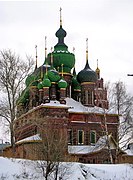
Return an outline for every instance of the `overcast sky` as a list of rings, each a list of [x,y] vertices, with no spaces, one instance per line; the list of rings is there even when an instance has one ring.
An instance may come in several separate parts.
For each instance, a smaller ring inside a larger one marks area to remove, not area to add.
[[[76,66],[77,72],[83,69],[85,65],[86,58],[85,54],[86,38],[88,38],[89,60],[90,67],[94,70],[96,69],[96,60],[99,59],[99,67],[101,71],[101,75],[105,81],[110,81],[115,82],[120,80],[126,83],[128,89],[132,94],[133,84],[133,77],[127,77],[128,72],[133,74],[133,4],[133,0],[58,0],[36,1],[0,1],[0,50],[9,48],[24,57],[26,53],[35,57],[35,45],[38,44],[38,59],[40,66],[44,61],[45,36],[47,36],[47,41],[48,52],[57,42],[57,38],[54,36],[59,27],[59,9],[62,7],[63,28],[67,31],[67,36],[64,42],[68,45],[70,53],[75,46]]]
[[[130,91],[133,86],[133,77],[127,77],[127,73],[133,73],[132,64],[133,60],[133,0],[70,0],[50,0],[46,1],[8,1],[0,2],[0,49],[5,49],[10,48],[23,57],[27,54],[35,56],[35,45],[38,44],[38,58],[39,64],[42,64],[44,60],[44,40],[46,35],[47,37],[48,50],[57,43],[57,39],[55,33],[59,27],[59,8],[62,7],[63,27],[67,32],[67,37],[65,38],[65,42],[68,46],[71,53],[73,48],[75,46],[76,66],[77,72],[81,70],[85,65],[85,47],[86,43],[84,39],[88,38],[89,56],[89,62],[92,69],[96,70],[96,59],[99,59],[99,66],[101,70],[101,76],[107,81],[112,81],[114,82],[120,80],[125,81]]]

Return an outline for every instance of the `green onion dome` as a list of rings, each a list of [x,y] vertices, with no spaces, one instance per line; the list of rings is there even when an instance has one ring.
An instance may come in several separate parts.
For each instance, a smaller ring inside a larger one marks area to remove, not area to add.
[[[45,75],[43,81],[42,82],[42,86],[45,87],[50,87],[51,86],[51,82],[48,77],[49,76]]]
[[[39,90],[43,88],[42,82],[41,82],[40,83],[39,82],[37,86]]]
[[[36,80],[40,80],[38,81],[42,80],[43,77],[46,72],[47,71],[50,70],[51,67],[49,65],[45,64],[43,64],[43,65],[37,68],[34,72],[35,76],[36,76]],[[47,69],[48,70],[46,70],[46,69]]]
[[[75,86],[74,89],[74,91],[81,91],[81,86]]]
[[[77,77],[75,68],[74,66],[73,72],[72,85],[72,89],[75,90],[81,90],[81,87],[78,81],[77,82]]]
[[[67,88],[67,82],[63,79],[61,79],[58,83],[58,87],[61,88]]]
[[[52,64],[57,70],[59,67],[59,72],[62,72],[62,63],[63,65],[63,72],[66,73],[70,73],[72,68],[74,67],[75,61],[75,56],[74,54],[69,52],[68,50],[68,46],[64,43],[64,38],[65,38],[67,33],[66,32],[62,27],[62,24],[59,29],[56,33],[56,37],[58,38],[58,43],[54,46],[54,50],[53,52],[48,54],[48,58],[47,60],[50,65],[51,63],[51,55],[53,58],[53,64]]]
[[[55,35],[57,36],[55,37],[62,38],[66,37],[67,33],[66,32],[62,27],[61,25],[60,27],[57,31]]]
[[[48,71],[48,77],[51,82],[58,82],[60,80],[60,76],[58,72],[54,69],[52,69]]]
[[[63,72],[66,73],[70,73],[72,68],[74,67],[75,63],[75,56],[74,54],[69,52],[70,51],[63,50],[63,48],[58,49],[60,50],[54,50],[52,54],[53,56],[53,65],[57,70],[59,67],[59,72],[61,72],[62,70],[62,65],[63,63]],[[50,61],[51,54],[51,52],[48,56],[48,57]]]
[[[43,76],[40,74],[45,74],[46,72],[46,67],[48,71],[49,69],[50,71],[51,66],[50,68],[50,65],[46,64],[43,64],[43,65],[34,70],[34,72],[26,78],[26,79],[25,83],[27,87],[34,84],[36,85],[38,84],[32,82],[39,81],[41,80],[41,76]]]
[[[32,75],[29,75],[26,79],[25,83],[27,87],[31,85],[32,85],[32,82],[33,84],[36,80],[36,76],[34,74],[30,74]]]
[[[73,77],[72,80],[72,88],[77,90],[81,90],[81,86],[80,86],[79,82],[78,82],[76,77]]]
[[[88,63],[88,62],[87,60],[85,68],[78,73],[77,78],[77,79],[79,83],[88,82],[96,82],[97,80],[97,76],[96,72],[91,69]]]
[[[64,39],[66,37],[67,33],[66,32],[62,27],[61,25],[60,27],[57,31],[56,34],[55,34],[58,39],[58,43],[54,46],[56,47],[54,48],[62,46],[66,49],[68,48],[66,44],[65,46]]]
[[[33,82],[32,81],[31,86],[36,86],[37,88],[38,84],[38,81],[37,80]]]

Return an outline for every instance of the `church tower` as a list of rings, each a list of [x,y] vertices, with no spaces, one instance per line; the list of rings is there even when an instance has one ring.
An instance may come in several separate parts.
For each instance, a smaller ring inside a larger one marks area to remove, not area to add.
[[[53,150],[48,152],[56,151],[64,146],[65,150],[62,157],[68,156],[68,160],[89,163],[104,163],[108,161],[108,151],[105,137],[108,127],[108,136],[113,138],[117,141],[119,118],[116,114],[111,114],[107,111],[108,105],[107,94],[107,90],[104,86],[104,81],[101,77],[101,72],[97,61],[97,66],[95,71],[90,68],[88,54],[88,39],[86,39],[86,63],[84,68],[76,75],[75,60],[75,52],[69,52],[68,47],[65,43],[64,40],[67,34],[62,25],[62,9],[60,9],[60,21],[59,28],[55,34],[58,40],[56,44],[47,55],[47,39],[45,36],[45,60],[43,64],[38,67],[37,50],[37,46],[35,46],[36,50],[36,55],[35,57],[36,63],[34,71],[26,77],[25,88],[18,99],[17,104],[17,116],[14,123],[15,139],[16,143],[15,147],[16,153],[16,157],[31,159],[33,158],[41,160],[40,155],[44,148],[44,144],[49,144],[46,138],[48,138],[51,142],[54,142],[54,147],[50,145]],[[38,145],[39,147],[37,154],[32,153],[33,149],[37,149]],[[111,143],[112,151],[114,154],[114,147]],[[85,152],[79,154],[85,147]],[[41,150],[39,145],[43,145]],[[106,120],[105,117],[105,111],[106,113]],[[52,141],[51,141],[51,137],[53,137]],[[64,158],[60,160],[65,160]]]
[[[81,103],[86,106],[93,107],[94,105],[94,93],[95,85],[97,80],[97,76],[96,72],[91,69],[88,62],[88,39],[86,39],[86,63],[85,68],[78,73],[77,78],[77,79],[81,86]]]
[[[100,77],[100,70],[98,64],[98,58],[97,61],[97,67],[95,71],[97,75],[97,79],[98,78],[96,83],[95,92],[95,105],[99,107],[101,107],[107,109],[108,109],[108,105],[107,94],[107,90],[104,86],[104,82],[103,78]]]
[[[60,7],[60,26],[55,35],[58,39],[58,43],[54,46],[54,50],[50,53],[48,55],[48,63],[54,67],[61,77],[63,77],[66,82],[67,82],[66,93],[66,97],[71,97],[71,82],[72,78],[71,69],[74,67],[75,63],[75,56],[74,54],[69,52],[68,50],[68,46],[64,43],[64,38],[65,38],[67,34],[65,30],[63,29],[62,24],[62,13],[61,15],[62,10]],[[52,65],[50,59],[52,54],[53,60]],[[63,76],[62,73],[62,69],[63,71]]]

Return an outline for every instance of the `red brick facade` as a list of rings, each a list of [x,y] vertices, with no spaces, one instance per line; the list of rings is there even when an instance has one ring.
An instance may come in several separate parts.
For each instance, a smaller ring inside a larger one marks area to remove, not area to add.
[[[68,145],[72,146],[76,145],[77,146],[91,145],[95,146],[100,137],[111,134],[115,141],[117,142],[118,126],[118,115],[107,112],[108,106],[109,108],[107,97],[107,91],[104,85],[103,78],[100,77],[100,69],[97,67],[96,71],[93,71],[90,67],[88,61],[88,49],[86,49],[86,63],[85,68],[76,75],[75,67],[75,55],[69,52],[67,47],[64,42],[64,39],[66,35],[66,31],[62,28],[61,24],[59,29],[56,33],[56,37],[58,38],[58,43],[54,47],[54,51],[46,55],[45,61],[43,65],[37,68],[37,66],[32,74],[27,77],[26,82],[26,87],[23,92],[18,101],[17,112],[17,118],[14,125],[15,129],[15,136],[16,144],[21,140],[37,134],[39,133],[39,127],[41,123],[43,128],[56,129],[59,135],[63,137],[66,144],[66,150]],[[104,162],[108,158],[103,158],[105,150],[89,154],[75,155],[71,155],[79,161],[84,161],[92,163],[99,163]],[[22,154],[18,152],[19,151],[24,151],[18,146],[17,154]],[[27,159],[28,157],[28,153],[24,152]],[[72,104],[69,104],[68,100],[72,100]],[[74,68],[73,73],[71,73],[71,68]],[[28,147],[28,143],[26,146],[25,151]],[[48,123],[46,126],[46,119]],[[77,110],[77,106],[80,108]],[[23,143],[20,144],[23,146]],[[47,49],[45,46],[45,50]]]

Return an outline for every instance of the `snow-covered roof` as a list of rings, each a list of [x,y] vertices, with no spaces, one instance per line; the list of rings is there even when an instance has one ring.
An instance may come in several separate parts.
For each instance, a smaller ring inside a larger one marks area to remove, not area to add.
[[[110,114],[117,114],[112,110],[110,110],[95,106],[93,107],[88,107],[81,104],[82,103],[74,100],[75,99],[69,98],[65,98],[66,104],[61,104],[59,101],[55,100],[50,100],[50,102],[48,103],[43,104],[42,102],[42,104],[38,106],[33,108],[34,109],[32,109],[27,112],[34,111],[36,109],[38,109],[40,107],[45,107],[60,108],[68,108],[68,112],[73,113],[92,113],[105,114],[103,113]]]
[[[50,102],[49,103],[41,104],[42,105],[45,107],[46,106],[59,107],[63,107],[68,108],[70,107],[64,104],[60,104],[60,102],[56,100],[50,100]]]
[[[92,151],[94,147],[92,146],[76,145],[78,146],[68,146],[68,152],[71,154],[87,154],[91,152],[92,152]]]
[[[34,109],[42,106],[43,107],[57,107],[64,108],[68,108],[70,107],[65,104],[61,104],[59,101],[55,100],[50,100],[50,102],[48,103],[43,104],[43,103],[40,105],[34,108]]]
[[[133,139],[131,139],[128,144],[128,148],[125,152],[129,155],[132,155],[133,157]]]
[[[40,136],[41,135],[38,134],[28,137],[16,142],[16,144],[19,144],[25,142],[34,141],[41,140]]]
[[[82,103],[74,100],[75,99],[69,98],[65,98],[66,104],[61,104],[59,101],[55,100],[50,100],[50,102],[48,103],[43,104],[43,103],[40,105],[36,107],[33,107],[33,109],[29,110],[27,113],[31,112],[38,109],[38,108],[43,107],[59,108],[64,108],[68,109],[68,112],[71,113],[90,113],[105,114],[105,113],[108,114],[117,114],[112,110],[110,110],[102,108],[96,106],[92,107],[87,107],[81,104]],[[23,113],[22,117],[24,115]]]
[[[126,155],[133,156],[133,149],[128,149],[124,151],[128,154]]]
[[[111,114],[115,114],[115,113],[106,109],[101,108],[96,106],[92,107],[87,107],[81,104],[81,102],[78,102],[71,98],[66,98],[65,101],[66,99],[66,104],[69,108],[70,107],[68,111],[71,112],[87,113],[96,113],[105,114],[103,113]]]
[[[131,140],[130,138],[129,144],[133,144],[133,137]]]
[[[90,145],[86,146],[82,145],[72,146],[68,146],[68,152],[71,154],[86,154],[96,152],[102,150],[103,148],[107,148],[107,136],[102,136],[102,138],[101,136],[95,145]],[[109,135],[109,142],[111,139],[111,135]],[[112,146],[111,148],[113,148]]]

